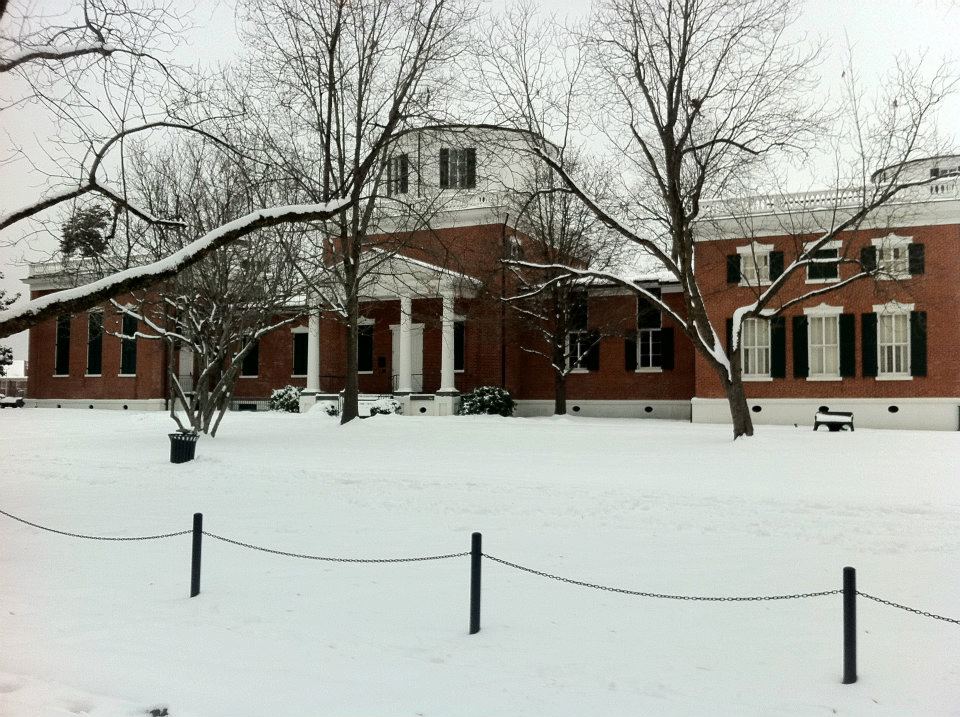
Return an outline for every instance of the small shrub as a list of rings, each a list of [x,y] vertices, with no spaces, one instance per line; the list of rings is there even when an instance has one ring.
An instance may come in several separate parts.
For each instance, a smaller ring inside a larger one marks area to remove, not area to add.
[[[322,410],[329,416],[335,416],[339,415],[339,411],[337,403],[331,402],[327,402],[322,405]]]
[[[290,385],[284,387],[273,391],[270,400],[270,410],[295,413],[299,413],[299,399],[303,389]]]
[[[458,414],[463,415],[491,415],[512,416],[515,409],[515,403],[508,391],[500,387],[492,386],[483,386],[476,389],[472,392],[462,396]]]
[[[396,414],[402,414],[402,405],[398,400],[391,398],[380,398],[370,407],[370,416]]]

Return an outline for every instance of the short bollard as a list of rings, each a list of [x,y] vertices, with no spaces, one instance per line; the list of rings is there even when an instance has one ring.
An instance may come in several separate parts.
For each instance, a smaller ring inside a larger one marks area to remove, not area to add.
[[[477,634],[480,630],[481,572],[482,550],[482,538],[481,533],[475,531],[472,535],[471,552],[471,575],[470,598],[470,627],[469,634]]]
[[[857,681],[856,628],[856,576],[854,567],[844,567],[843,572],[843,606],[844,638],[844,665],[843,684],[851,684]]]
[[[195,513],[193,517],[192,548],[191,579],[190,598],[194,597],[198,595],[200,591],[201,559],[202,535],[202,525],[203,517],[201,513]]]

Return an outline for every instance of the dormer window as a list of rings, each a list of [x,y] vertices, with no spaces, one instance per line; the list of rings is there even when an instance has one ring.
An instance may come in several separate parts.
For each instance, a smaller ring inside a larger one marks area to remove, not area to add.
[[[441,189],[474,189],[476,185],[476,148],[441,148],[439,157],[440,173],[439,183]]]
[[[405,153],[393,156],[388,160],[387,167],[387,192],[388,196],[394,196],[408,193],[409,165],[409,155]]]

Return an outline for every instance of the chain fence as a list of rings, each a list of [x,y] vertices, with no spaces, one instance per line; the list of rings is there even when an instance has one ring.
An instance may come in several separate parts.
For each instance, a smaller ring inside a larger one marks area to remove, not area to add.
[[[892,607],[922,616],[955,624],[960,625],[960,619],[946,617],[893,602],[860,591],[856,591],[858,595],[867,599]]]
[[[452,558],[464,557],[470,555],[470,551],[437,555],[413,557],[378,558],[352,558],[324,556],[283,551],[247,543],[204,531],[203,535],[222,542],[257,551],[288,557],[319,561],[346,563],[403,563],[442,560]]]
[[[560,582],[601,591],[647,598],[687,601],[716,602],[755,602],[813,598],[843,594],[843,589],[788,594],[738,596],[728,596],[690,595],[650,592],[594,583],[558,575],[528,567],[487,553],[478,553],[483,558],[519,571]],[[380,564],[434,561],[472,556],[472,551],[465,551],[433,555],[407,557],[365,558],[325,556],[274,549],[230,538],[206,531],[199,531],[204,535],[217,541],[252,550],[275,555],[316,561],[359,564]],[[117,542],[146,541],[169,538],[192,534],[194,530],[187,530],[144,536],[99,536],[61,530],[42,525],[0,509],[0,514],[20,523],[47,532],[80,539]],[[960,619],[948,617],[904,605],[856,590],[857,595],[872,601],[918,615],[953,624],[960,625]]]
[[[839,589],[805,593],[773,595],[765,596],[709,596],[669,594],[640,591],[592,583],[556,575],[524,566],[484,553],[482,557],[518,570],[557,581],[598,590],[641,597],[676,600],[715,602],[734,602],[767,601],[810,598],[840,594],[844,591]]]
[[[89,540],[110,541],[147,541],[167,538],[190,534],[191,530],[144,536],[100,536],[83,534],[60,530],[52,528],[32,522],[2,510],[0,510],[0,514],[26,525],[48,532],[65,536]]]

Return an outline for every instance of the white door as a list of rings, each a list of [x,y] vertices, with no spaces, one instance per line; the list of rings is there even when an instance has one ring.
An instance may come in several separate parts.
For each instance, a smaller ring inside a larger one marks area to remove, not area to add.
[[[424,324],[415,322],[411,327],[411,386],[413,392],[422,392],[423,388],[423,332]],[[399,357],[399,325],[391,325],[392,337],[392,386],[395,391],[398,385]]]

